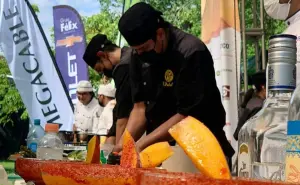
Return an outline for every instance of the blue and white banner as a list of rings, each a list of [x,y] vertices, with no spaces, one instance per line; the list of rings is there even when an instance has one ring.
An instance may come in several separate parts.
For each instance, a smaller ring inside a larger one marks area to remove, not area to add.
[[[87,64],[83,60],[83,55],[86,47],[86,43],[84,27],[80,16],[77,11],[73,8],[69,6],[65,5],[53,6],[54,31],[55,43],[55,47],[56,61],[61,74],[69,92],[69,94],[72,100],[73,104],[77,104],[77,85],[79,81],[85,80],[89,80],[88,72],[88,68]]]

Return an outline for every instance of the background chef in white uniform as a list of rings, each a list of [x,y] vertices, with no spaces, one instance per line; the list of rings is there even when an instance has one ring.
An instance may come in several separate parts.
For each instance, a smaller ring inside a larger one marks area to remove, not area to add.
[[[284,32],[284,34],[289,34],[297,36],[297,49],[298,47],[297,54],[297,85],[299,85],[300,81],[300,10],[300,0],[264,0],[264,6],[266,11],[268,15],[274,19],[281,20],[285,20],[288,27],[287,28]]]
[[[73,130],[76,131],[80,133],[93,133],[93,125],[97,124],[103,109],[99,104],[97,100],[94,96],[94,94],[92,86],[90,82],[88,81],[81,81],[78,83],[77,90],[77,96],[79,101],[76,104],[74,112],[74,117],[75,121],[73,126]],[[74,138],[74,142],[78,142],[76,140],[76,135]]]
[[[109,130],[112,126],[113,122],[113,110],[116,104],[115,96],[116,90],[114,86],[110,83],[109,84],[101,85],[99,86],[98,93],[98,98],[99,104],[103,107],[104,107],[103,111],[99,119],[99,120],[98,124],[94,124],[93,130],[95,130],[95,132],[94,133],[98,135],[107,135]]]

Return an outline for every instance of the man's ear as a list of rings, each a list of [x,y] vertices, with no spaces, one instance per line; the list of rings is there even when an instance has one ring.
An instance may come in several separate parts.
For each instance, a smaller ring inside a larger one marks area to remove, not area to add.
[[[98,51],[97,54],[97,55],[100,59],[102,57],[106,59],[108,58],[108,57],[107,53],[102,51]]]
[[[162,28],[158,28],[156,32],[157,34],[157,39],[160,40],[164,40],[165,32],[166,31]]]
[[[97,54],[98,57],[102,57],[106,54],[102,51],[98,51]]]

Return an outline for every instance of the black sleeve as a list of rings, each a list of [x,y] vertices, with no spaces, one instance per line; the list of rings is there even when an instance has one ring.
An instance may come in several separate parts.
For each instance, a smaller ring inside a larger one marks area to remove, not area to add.
[[[116,137],[116,120],[117,122],[116,111],[117,109],[116,108],[117,104],[113,110],[113,124],[109,131],[107,135],[107,137],[112,137],[112,136]]]
[[[136,103],[144,101],[143,93],[142,74],[142,65],[138,58],[135,54],[132,54],[132,59],[130,65],[129,74],[131,90],[132,98],[133,103]]]
[[[129,66],[127,65],[122,65],[121,67],[120,65],[114,75],[115,83],[117,91],[116,92],[116,99],[117,103],[115,107],[116,111],[116,117],[117,119],[128,118],[132,109],[133,105],[131,97],[131,91],[130,87],[129,74],[128,75],[129,70]]]
[[[189,115],[196,107],[200,107],[203,101],[204,93],[205,88],[209,88],[209,84],[210,78],[215,78],[214,74],[215,73],[211,74],[211,67],[213,69],[213,63],[208,50],[200,51],[195,51],[192,55],[190,55],[182,65],[181,69],[180,69],[176,87],[177,108],[177,112],[184,115]],[[212,61],[206,61],[210,59]],[[211,62],[212,64],[208,64]],[[212,65],[212,67],[210,66],[208,65]]]

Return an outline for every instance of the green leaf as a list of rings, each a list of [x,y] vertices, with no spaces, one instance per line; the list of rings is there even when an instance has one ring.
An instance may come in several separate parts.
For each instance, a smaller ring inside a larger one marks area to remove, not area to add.
[[[13,123],[11,117],[11,115],[19,111],[24,110],[26,111],[21,112],[22,116],[21,119],[24,120],[28,118],[28,114],[26,110],[20,95],[18,91],[13,82],[14,81],[10,81],[7,75],[11,75],[7,64],[3,56],[0,56],[0,75],[1,73],[0,80],[0,125],[14,124]]]

